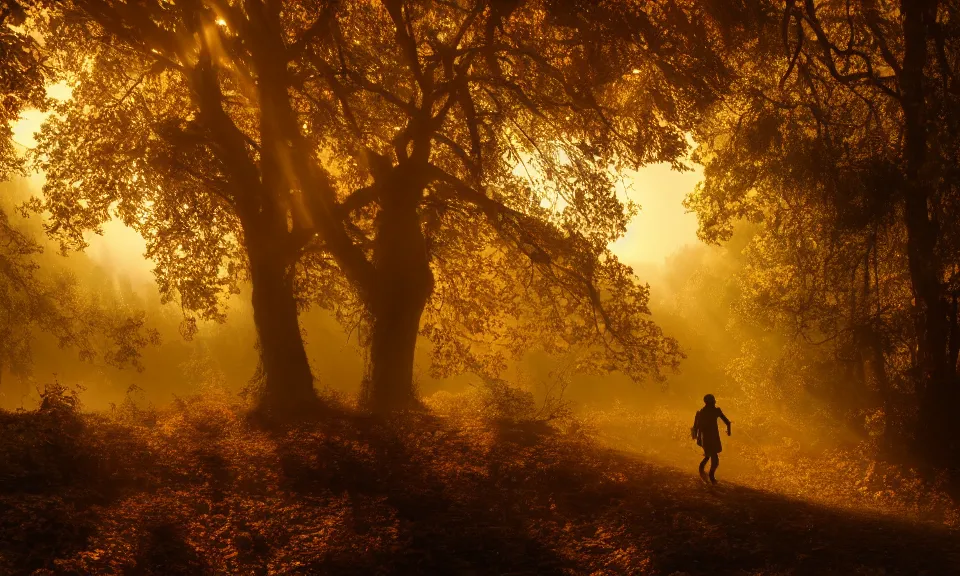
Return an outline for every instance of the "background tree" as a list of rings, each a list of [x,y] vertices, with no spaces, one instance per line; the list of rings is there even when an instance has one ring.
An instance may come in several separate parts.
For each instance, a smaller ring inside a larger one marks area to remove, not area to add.
[[[42,247],[21,224],[10,218],[7,212],[14,204],[12,189],[8,184],[0,209],[0,377],[4,371],[17,375],[28,374],[32,363],[32,341],[38,329],[55,337],[60,346],[74,348],[85,361],[99,358],[115,366],[133,365],[138,367],[142,348],[157,341],[156,332],[146,329],[143,315],[112,303],[107,307],[96,295],[83,290],[70,273],[52,268],[41,270],[40,261]],[[45,108],[48,104],[45,85],[49,77],[41,47],[25,28],[30,19],[41,18],[43,14],[35,3],[8,1],[0,9],[0,184],[13,177],[25,175],[24,151],[13,139],[13,125],[26,108]]]
[[[161,288],[197,317],[223,318],[218,296],[250,280],[269,405],[295,408],[312,395],[312,380],[297,320],[297,308],[312,303],[338,308],[343,317],[361,318],[369,348],[368,405],[379,411],[415,404],[412,370],[418,331],[433,340],[438,374],[467,369],[497,371],[507,351],[520,351],[541,338],[553,348],[584,347],[584,367],[623,370],[637,378],[656,376],[680,358],[679,348],[648,319],[647,290],[606,248],[624,229],[632,210],[616,192],[617,169],[653,161],[677,162],[685,150],[684,132],[699,108],[712,100],[726,73],[711,49],[712,33],[722,26],[708,4],[678,2],[640,8],[630,3],[506,2],[178,2],[79,0],[67,4],[45,33],[59,69],[75,90],[46,128],[39,151],[48,181],[40,207],[52,213],[51,231],[68,246],[81,247],[83,230],[96,229],[114,212],[147,238]]]
[[[779,27],[767,26],[764,60],[766,69],[746,68],[732,99],[697,136],[704,143],[707,183],[691,202],[701,214],[706,239],[723,239],[737,217],[765,221],[793,244],[784,247],[794,259],[807,257],[807,264],[799,268],[796,294],[810,301],[821,297],[845,319],[831,331],[860,355],[878,382],[890,381],[882,366],[906,376],[906,390],[916,398],[916,413],[910,431],[927,462],[945,464],[956,450],[948,424],[957,389],[956,368],[959,330],[950,286],[957,257],[951,227],[939,223],[955,220],[956,93],[953,87],[956,64],[955,4],[950,2],[906,2],[900,3],[788,2]],[[781,49],[773,50],[775,36],[781,38]],[[831,318],[818,309],[812,316]]]

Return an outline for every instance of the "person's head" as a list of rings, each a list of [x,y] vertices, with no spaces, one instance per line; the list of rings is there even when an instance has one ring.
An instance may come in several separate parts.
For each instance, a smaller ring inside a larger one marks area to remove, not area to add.
[[[708,406],[713,406],[716,404],[716,400],[714,396],[711,394],[706,394],[703,399],[704,403]]]

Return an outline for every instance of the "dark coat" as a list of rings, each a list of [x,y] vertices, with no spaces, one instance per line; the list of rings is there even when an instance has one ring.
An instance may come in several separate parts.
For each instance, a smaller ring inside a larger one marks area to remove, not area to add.
[[[719,407],[713,406],[705,406],[696,413],[694,425],[693,429],[697,440],[697,444],[702,447],[706,455],[717,454],[722,451],[722,448],[717,420],[719,418],[729,427],[730,422]]]

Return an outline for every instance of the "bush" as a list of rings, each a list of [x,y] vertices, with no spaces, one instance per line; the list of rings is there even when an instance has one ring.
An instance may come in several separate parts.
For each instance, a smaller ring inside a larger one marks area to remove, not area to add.
[[[511,425],[538,424],[545,425],[549,423],[560,425],[572,418],[571,405],[562,398],[566,383],[546,383],[542,401],[538,403],[530,386],[517,386],[498,378],[481,378],[480,383],[466,392],[455,394],[443,391],[434,394],[426,399],[426,405],[435,412],[463,422],[473,421]]]

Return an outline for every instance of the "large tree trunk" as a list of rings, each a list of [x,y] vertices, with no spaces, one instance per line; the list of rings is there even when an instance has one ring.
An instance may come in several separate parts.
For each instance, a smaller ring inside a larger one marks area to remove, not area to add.
[[[413,379],[414,356],[422,312],[433,290],[433,279],[418,210],[424,187],[420,176],[407,166],[394,169],[390,184],[381,192],[381,211],[378,217],[374,256],[378,285],[369,304],[372,320],[372,328],[367,379],[365,383],[364,400],[368,408],[375,412],[386,412],[416,407],[418,401]]]
[[[193,69],[191,84],[200,112],[200,120],[211,133],[230,186],[244,233],[253,291],[252,299],[264,384],[259,408],[281,419],[306,415],[316,402],[312,376],[300,330],[290,268],[297,248],[288,225],[290,190],[297,188],[288,171],[289,148],[294,135],[285,133],[293,118],[287,98],[281,42],[265,43],[270,14],[260,13],[250,20],[256,24],[256,64],[260,97],[260,151],[258,159],[252,158],[248,149],[247,136],[224,110],[218,67],[205,47]],[[300,189],[310,183],[301,178]]]
[[[929,214],[930,186],[923,176],[923,169],[927,159],[928,142],[926,133],[924,71],[927,60],[927,27],[933,23],[926,22],[935,12],[932,2],[920,0],[903,0],[901,4],[904,30],[904,56],[901,84],[905,126],[904,147],[907,186],[905,204],[905,216],[908,238],[907,243],[909,266],[917,312],[916,322],[919,367],[921,371],[919,420],[916,435],[918,450],[929,464],[940,465],[951,461],[955,434],[951,434],[951,415],[955,398],[954,370],[947,365],[947,309],[942,290],[941,268],[936,250],[937,240],[936,225]]]
[[[418,407],[417,393],[413,379],[414,357],[421,316],[426,299],[412,294],[388,294],[391,290],[387,288],[380,311],[373,319],[365,397],[365,402],[372,411],[382,413]]]
[[[259,407],[280,418],[294,417],[311,409],[316,401],[312,375],[300,330],[291,274],[288,269],[287,260],[272,246],[270,241],[251,239],[248,249],[253,293],[252,300],[254,319],[258,337],[262,369],[265,380]]]
[[[958,295],[955,293],[951,295],[951,302],[947,305],[948,317],[948,344],[947,369],[952,370],[955,376],[958,360],[960,357],[960,322],[958,303]]]

